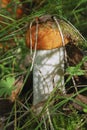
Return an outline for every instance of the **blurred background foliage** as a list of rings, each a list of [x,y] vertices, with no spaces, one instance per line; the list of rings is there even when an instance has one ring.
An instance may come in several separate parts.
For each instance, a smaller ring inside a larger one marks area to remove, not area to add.
[[[25,37],[26,31],[31,20],[42,15],[50,14],[55,15],[56,15],[60,18],[66,19],[66,20],[71,22],[81,33],[85,38],[86,40],[87,38],[87,0],[74,0],[76,1],[68,0],[13,0],[4,8],[3,9],[0,2],[0,79],[4,79],[7,77],[11,76],[16,78],[20,75],[27,75],[28,78],[30,66],[28,66],[25,62],[27,61],[24,61],[27,54],[29,54],[29,50],[27,48],[25,44]],[[81,127],[83,127],[85,123],[87,120],[87,111],[84,117],[84,115],[80,117],[78,116],[76,111],[74,110],[73,109],[74,117],[72,114],[68,116],[68,114],[64,115],[60,114],[61,113],[59,110],[61,102],[60,101],[60,105],[58,102],[54,107],[54,111],[57,106],[57,112],[53,113],[53,124],[55,128],[55,130],[62,130],[66,128],[68,130],[80,130]],[[34,123],[34,122],[38,123],[36,130],[38,130],[38,128],[43,129],[40,128],[43,122],[39,119],[39,124],[38,121],[38,117],[32,115],[31,118],[29,114],[27,114],[27,118],[23,120],[21,118],[18,123],[18,127],[20,127],[20,125],[21,119],[23,122],[24,126],[15,130],[24,130],[26,127],[26,130],[31,130],[31,126],[35,128]],[[21,112],[22,110],[20,106],[22,106],[24,112],[27,113],[24,110],[24,105],[20,105],[19,104],[19,109],[17,108],[20,112],[19,116],[20,115],[22,115]],[[27,108],[26,110],[30,109],[29,108],[29,104],[27,102],[25,105]],[[17,10],[18,8],[22,9],[22,12],[19,11],[19,16]],[[27,95],[26,93],[25,101],[27,101]],[[66,102],[62,103],[66,105]],[[81,130],[85,130],[85,128],[83,128]],[[62,123],[62,127],[61,129],[61,125]],[[86,126],[87,126],[87,124],[86,122]],[[16,114],[16,109],[15,111]],[[15,118],[16,120],[16,115]]]
[[[26,11],[24,11],[26,14],[31,16],[32,13],[39,15],[42,14],[56,14],[60,17],[62,17],[70,21],[73,25],[77,27],[86,38],[87,34],[87,31],[86,33],[87,27],[87,21],[86,23],[87,19],[87,0],[74,0],[76,1],[69,0],[65,1],[67,0],[52,0],[54,1],[50,0],[24,0],[26,1],[20,0],[24,3],[26,3],[26,4],[23,5],[29,9],[23,9]],[[28,5],[27,3],[28,2]]]
[[[87,0],[76,0],[74,1],[70,0],[66,1],[62,0],[61,4],[62,8],[62,16],[68,19],[73,25],[77,27],[77,29],[79,29],[82,34],[86,37],[87,35],[87,30],[86,32],[87,28],[87,21],[86,23],[87,19]]]
[[[6,8],[0,8],[0,17],[4,17],[2,18],[5,19],[2,23],[8,26],[6,29],[11,30],[11,31],[16,30],[21,26],[22,26],[27,23],[30,19],[40,16],[44,14],[55,14],[60,17],[66,19],[72,23],[83,35],[86,39],[87,34],[86,29],[87,31],[87,0],[74,0],[76,1],[68,0],[50,0],[14,0],[10,2]],[[18,6],[20,8],[22,8],[23,14],[20,12],[19,14],[23,16],[17,16],[18,14],[17,10]],[[0,27],[2,30],[0,30],[0,33],[3,30],[2,25],[0,25]],[[13,23],[15,24],[9,24],[9,21]],[[15,19],[16,17],[16,21]],[[1,23],[1,19],[0,22]],[[0,35],[1,37],[1,33]]]

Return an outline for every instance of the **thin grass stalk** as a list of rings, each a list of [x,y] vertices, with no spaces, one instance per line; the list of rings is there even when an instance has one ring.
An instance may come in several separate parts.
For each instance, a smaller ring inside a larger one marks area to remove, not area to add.
[[[34,36],[36,36],[35,40],[36,38],[35,45],[34,52],[32,60],[32,64],[30,70],[31,72],[33,68],[33,67],[36,54],[37,45],[38,41],[37,43],[38,37],[38,20],[36,20],[36,35]],[[31,41],[31,43],[32,43],[32,42]],[[32,50],[32,49],[31,48],[31,50]]]
[[[17,108],[16,104],[16,100],[15,99],[14,109],[15,107],[14,111],[15,115],[14,120],[14,130],[18,130],[16,129],[17,127],[17,113],[16,108]]]

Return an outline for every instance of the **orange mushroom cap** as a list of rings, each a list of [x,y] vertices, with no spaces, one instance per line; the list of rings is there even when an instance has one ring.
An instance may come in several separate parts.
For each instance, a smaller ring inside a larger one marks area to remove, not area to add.
[[[58,28],[54,22],[50,21],[42,23],[40,23],[38,25],[38,32],[37,36],[38,40],[37,41],[37,49],[42,50],[44,49],[45,50],[56,48],[62,47],[63,45],[62,39],[59,31]],[[31,34],[32,39],[31,37],[32,42],[32,49],[33,49],[35,48],[36,36],[35,37],[36,33],[36,25],[33,25],[30,30],[29,28],[26,35],[26,44],[30,49],[30,32]],[[69,41],[68,39],[64,37],[64,42],[66,45]]]

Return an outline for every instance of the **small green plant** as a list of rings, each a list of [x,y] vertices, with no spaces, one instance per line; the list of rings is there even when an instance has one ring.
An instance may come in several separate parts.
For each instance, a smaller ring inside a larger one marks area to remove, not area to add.
[[[78,75],[79,76],[84,75],[86,71],[87,70],[82,70],[81,67],[83,64],[83,63],[87,61],[87,56],[85,56],[79,64],[75,66],[71,66],[66,69],[66,72],[72,76]]]
[[[84,108],[83,110],[86,114],[87,112],[87,108]]]
[[[13,77],[8,77],[4,80],[1,80],[0,83],[0,97],[3,97],[1,96],[5,97],[10,96],[12,92],[15,88],[14,84],[15,80],[15,78]]]

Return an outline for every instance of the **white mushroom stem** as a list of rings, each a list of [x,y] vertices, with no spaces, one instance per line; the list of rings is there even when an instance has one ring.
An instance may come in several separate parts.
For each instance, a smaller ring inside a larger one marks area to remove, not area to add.
[[[58,87],[64,94],[65,90],[63,86],[64,86],[64,51],[63,47],[60,48],[58,48],[50,50],[38,50],[36,51],[36,55],[34,63],[33,72],[33,105],[36,105],[43,101],[45,101],[53,90],[55,88],[53,87]]]

